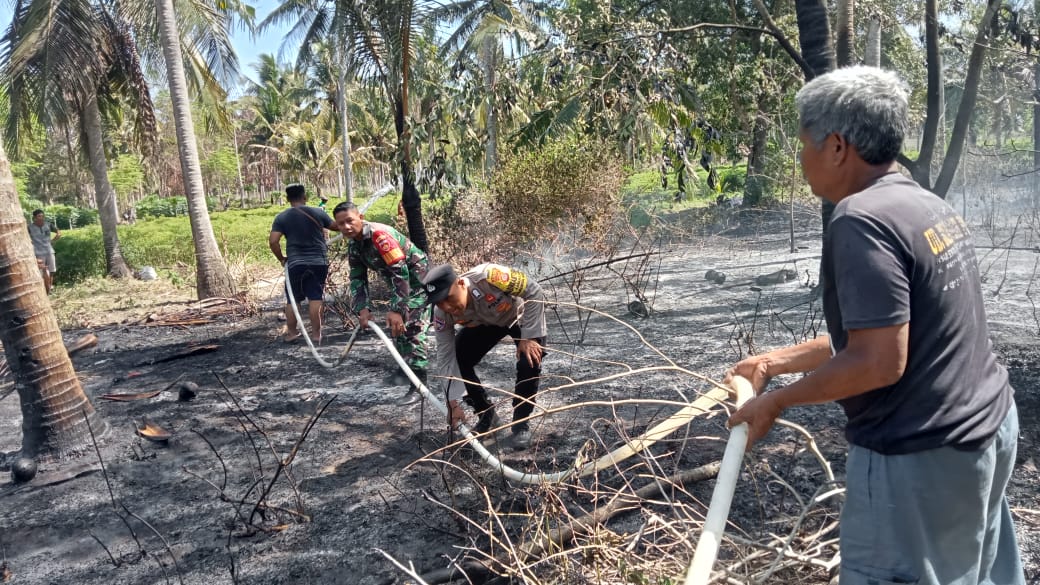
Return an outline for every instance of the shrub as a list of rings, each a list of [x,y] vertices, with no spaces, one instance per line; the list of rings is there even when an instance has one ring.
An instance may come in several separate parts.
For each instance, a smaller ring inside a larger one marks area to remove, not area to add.
[[[474,188],[466,188],[453,191],[446,195],[442,194],[438,199],[424,202],[424,220],[431,249],[432,263],[451,262],[456,269],[463,270],[489,260],[502,262],[508,259],[503,253],[504,244],[503,231],[493,224],[493,214],[486,197]]]
[[[62,237],[53,243],[56,258],[57,270],[54,276],[58,283],[67,284],[76,282],[92,276],[104,276],[106,267],[104,249],[100,226],[93,225],[88,227],[63,231]]]
[[[492,179],[491,189],[495,219],[504,233],[520,242],[531,242],[554,233],[561,225],[578,226],[582,236],[601,236],[616,215],[620,191],[624,177],[620,157],[605,143],[566,140],[552,143],[507,161]]]
[[[745,185],[747,170],[746,165],[735,165],[728,167],[719,167],[718,171],[719,175],[720,185],[722,193],[731,194],[743,193]]]
[[[182,217],[154,218],[131,225],[119,225],[118,232],[124,257],[131,267],[150,266],[158,268],[173,268],[179,265],[195,266],[194,249],[189,218]],[[278,266],[267,246],[267,239],[274,217],[285,207],[271,207],[211,213],[211,222],[218,245],[228,262],[243,261]],[[105,272],[104,250],[99,225],[68,231],[55,243],[56,259],[58,266],[56,277],[60,283],[72,283],[91,276],[103,276]]]
[[[160,197],[155,194],[141,199],[135,206],[137,218],[153,218],[186,216],[188,212],[187,199],[182,196]],[[217,197],[206,196],[207,210],[212,211],[217,208],[219,201]]]
[[[140,200],[135,206],[136,215],[140,219],[149,218],[170,217],[174,217],[187,214],[187,202],[185,197],[168,197],[162,198],[155,195],[151,195]]]
[[[75,228],[98,224],[98,211],[94,209],[82,208],[60,204],[49,206],[43,209],[48,219],[54,223],[60,230],[69,230]]]

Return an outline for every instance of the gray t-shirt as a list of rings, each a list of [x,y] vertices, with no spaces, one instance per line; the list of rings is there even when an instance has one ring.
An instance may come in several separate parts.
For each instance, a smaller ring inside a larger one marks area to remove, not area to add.
[[[896,384],[839,401],[849,418],[845,434],[849,442],[885,454],[911,453],[947,445],[970,450],[989,442],[1010,408],[1012,393],[1006,370],[997,362],[990,341],[973,241],[965,222],[946,202],[898,173],[890,173],[859,193],[847,197],[837,205],[823,247],[822,274],[824,311],[834,351],[840,351],[847,346],[847,330],[884,327],[909,322],[909,356],[904,374]]]
[[[42,226],[37,226],[34,222],[29,222],[28,229],[34,250],[34,255],[38,257],[45,257],[52,253],[53,249],[51,241],[51,233],[57,233],[58,229],[49,222],[45,220]]]
[[[282,211],[275,219],[272,226],[272,230],[284,234],[286,241],[286,249],[287,267],[299,265],[327,265],[327,245],[324,231],[333,226],[333,221],[323,210],[306,206],[299,206]]]

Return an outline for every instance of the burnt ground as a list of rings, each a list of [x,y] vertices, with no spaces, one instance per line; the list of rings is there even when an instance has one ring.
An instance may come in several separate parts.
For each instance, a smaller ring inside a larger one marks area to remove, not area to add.
[[[391,359],[373,335],[364,336],[341,367],[328,371],[311,358],[305,346],[280,343],[279,293],[260,289],[255,314],[225,315],[212,324],[178,327],[111,325],[90,328],[101,340],[96,350],[73,357],[84,387],[110,428],[99,441],[105,469],[91,452],[62,466],[44,464],[36,481],[21,487],[0,478],[0,536],[13,583],[206,583],[404,583],[407,577],[383,553],[422,572],[489,550],[499,553],[537,533],[609,502],[613,495],[719,459],[723,448],[725,415],[703,416],[641,457],[563,487],[528,487],[507,482],[463,448],[449,446],[442,416],[429,407],[394,405],[405,388],[384,386]],[[671,414],[706,384],[690,375],[670,371],[635,372],[605,380],[596,379],[668,362],[716,379],[739,356],[800,340],[822,329],[819,304],[812,299],[819,235],[808,212],[799,222],[798,252],[792,253],[783,221],[725,219],[707,227],[714,235],[668,239],[616,252],[653,251],[649,261],[621,262],[546,282],[559,304],[550,316],[551,348],[539,403],[554,411],[534,425],[535,445],[525,452],[499,451],[507,465],[526,471],[565,470],[577,456],[599,455]],[[1029,582],[1040,582],[1040,425],[1039,325],[1032,301],[1037,252],[979,247],[993,339],[1016,388],[1022,430],[1016,471],[1009,490]],[[665,490],[577,541],[582,550],[532,567],[527,583],[663,583],[689,561],[713,480]],[[766,542],[794,531],[792,546],[804,556],[826,561],[834,552],[836,498],[812,508],[797,531],[794,522],[813,495],[827,490],[821,467],[790,429],[776,429],[746,457],[727,532],[745,540],[725,545],[719,556],[734,568],[734,581],[750,568],[734,564],[756,550],[743,541]],[[794,409],[785,416],[811,431],[840,483],[844,475],[843,414],[834,405]],[[0,451],[17,451],[21,436],[17,394],[0,400]],[[502,344],[479,369],[486,384],[500,388],[512,386],[511,348]],[[545,248],[547,260],[525,262],[528,269],[545,277],[599,260]],[[163,389],[178,379],[199,385],[198,397],[181,403],[176,386],[146,400],[113,403],[98,396]],[[771,583],[826,583],[827,570],[796,563],[772,576]],[[1035,246],[1030,231],[1017,227],[1010,242],[997,230],[980,230],[980,246],[994,242],[1026,248]],[[322,353],[328,360],[336,357],[348,338],[341,323],[332,317]],[[135,423],[148,419],[173,434],[167,443],[153,443],[134,434]],[[309,419],[327,404],[288,468],[276,476],[277,461],[288,456]],[[750,279],[784,268],[795,270],[796,280],[753,288]],[[216,351],[155,363],[198,343],[220,345]],[[639,290],[653,310],[648,319],[627,310]],[[703,280],[706,269],[723,270],[728,280],[720,285]],[[266,509],[251,515],[260,493],[270,484]],[[89,330],[69,329],[67,341]],[[508,420],[507,399],[497,409]],[[594,311],[574,309],[575,301]]]

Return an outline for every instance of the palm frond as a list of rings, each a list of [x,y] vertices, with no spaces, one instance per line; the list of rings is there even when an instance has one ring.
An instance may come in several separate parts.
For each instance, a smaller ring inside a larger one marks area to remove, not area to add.
[[[104,27],[94,7],[86,0],[35,0],[16,5],[12,20],[2,41],[3,49],[0,53],[0,84],[7,88],[9,99],[7,122],[5,126],[6,141],[13,156],[17,156],[34,124],[38,122],[46,126],[60,126],[66,124],[75,113],[74,101],[95,91],[97,80],[105,76],[111,53],[105,40]]]
[[[528,123],[521,127],[516,134],[515,138],[519,146],[528,147],[544,144],[547,139],[560,136],[573,128],[585,108],[584,101],[580,96],[573,96],[557,110],[549,109],[541,110],[533,115]]]

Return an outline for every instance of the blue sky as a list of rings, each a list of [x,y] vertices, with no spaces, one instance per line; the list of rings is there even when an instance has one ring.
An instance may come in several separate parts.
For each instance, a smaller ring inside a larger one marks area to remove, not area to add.
[[[240,73],[255,81],[255,74],[254,65],[258,62],[258,58],[261,53],[268,53],[277,56],[284,36],[288,31],[288,27],[280,27],[269,30],[255,39],[251,39],[249,33],[244,31],[236,31],[232,37],[232,41],[239,58]],[[254,4],[256,11],[256,22],[261,23],[279,3],[277,0],[257,0]],[[292,52],[285,56],[291,60]]]

